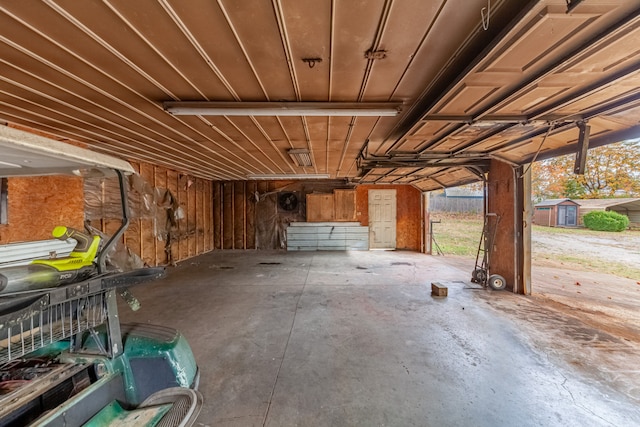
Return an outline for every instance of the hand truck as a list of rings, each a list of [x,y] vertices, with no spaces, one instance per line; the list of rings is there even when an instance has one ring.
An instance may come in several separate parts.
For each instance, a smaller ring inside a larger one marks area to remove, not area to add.
[[[501,276],[497,274],[490,275],[490,266],[491,254],[497,232],[498,225],[501,217],[495,213],[487,213],[484,218],[484,223],[482,233],[479,244],[476,258],[475,267],[472,273],[471,281],[480,284],[486,288],[487,286],[494,290],[503,290],[506,286],[506,280]]]

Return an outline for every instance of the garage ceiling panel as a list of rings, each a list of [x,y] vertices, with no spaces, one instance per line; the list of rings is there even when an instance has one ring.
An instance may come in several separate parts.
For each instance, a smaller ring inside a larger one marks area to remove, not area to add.
[[[374,0],[365,2],[358,1],[342,2],[335,2],[333,16],[331,24],[331,51],[327,62],[330,67],[330,85],[331,91],[328,95],[330,101],[339,101],[358,100],[361,94],[367,66],[367,61],[365,57],[365,52],[373,47],[380,22],[383,17],[386,2],[382,0]]]
[[[499,88],[495,86],[482,86],[468,85],[463,83],[438,107],[434,111],[434,113],[447,115],[448,114],[456,115],[454,114],[462,115],[469,114],[474,107],[486,99]],[[470,103],[469,100],[474,100],[475,102]]]
[[[210,179],[237,180],[255,173],[328,173],[332,177],[366,181],[389,175],[388,182],[421,182],[421,188],[454,184],[475,179],[460,163],[486,167],[487,158],[504,158],[517,164],[530,160],[550,125],[555,128],[539,152],[549,155],[576,149],[575,121],[589,121],[596,144],[633,136],[638,124],[637,113],[640,60],[640,2],[582,1],[568,13],[566,0],[536,0],[524,3],[492,0],[490,20],[483,23],[482,12],[487,0],[435,0],[319,2],[308,0],[207,1],[49,0],[45,2],[0,0],[0,120],[82,143],[92,148]],[[163,110],[163,102],[168,101],[261,101],[402,102],[398,117],[248,117],[174,116]],[[445,167],[396,170],[398,157],[409,154],[421,159],[446,156]],[[287,154],[288,148],[310,148],[315,165],[311,168],[297,168]],[[376,163],[373,172],[357,168]]]
[[[560,5],[551,7],[544,7],[519,29],[519,33],[515,35],[513,42],[498,51],[488,59],[483,69],[490,72],[511,73],[520,73],[525,72],[540,61],[550,57],[550,53],[556,48],[567,42],[567,40],[597,18],[597,15],[576,13],[566,14],[564,9]]]

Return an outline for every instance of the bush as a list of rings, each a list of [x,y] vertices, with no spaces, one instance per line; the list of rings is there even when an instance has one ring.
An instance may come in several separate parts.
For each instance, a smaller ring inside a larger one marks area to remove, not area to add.
[[[593,211],[584,215],[583,220],[586,227],[592,230],[603,231],[612,231],[619,232],[628,228],[629,224],[629,220],[627,216],[613,211]]]

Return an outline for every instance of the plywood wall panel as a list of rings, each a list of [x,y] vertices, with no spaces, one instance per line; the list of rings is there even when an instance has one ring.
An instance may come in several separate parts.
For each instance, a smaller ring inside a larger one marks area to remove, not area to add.
[[[356,221],[356,190],[335,189],[334,192],[334,221]]]
[[[84,215],[83,180],[78,177],[54,176],[45,176],[41,177],[17,178],[8,178],[8,224],[0,226],[0,243],[8,243],[50,239],[53,228],[59,225],[63,225],[83,230]]]
[[[134,189],[129,190],[131,206],[130,223],[121,240],[131,251],[139,256],[149,265],[165,265],[170,262],[174,263],[212,250],[214,228],[212,182],[207,180],[191,178],[175,171],[153,165],[132,163],[133,167],[146,182],[144,191],[149,197],[147,203],[152,209],[144,209],[145,204],[139,192]],[[13,178],[8,179],[9,202],[8,206],[9,224],[0,225],[0,244],[49,239],[53,228],[58,225],[64,225],[80,229],[84,228],[85,190],[82,177],[47,176],[45,177]],[[114,202],[102,185],[87,191],[99,191],[91,195],[104,205],[98,208],[98,217],[91,220],[91,225],[110,237],[121,227],[121,220],[100,218],[100,212],[108,212],[107,206],[112,207]],[[167,210],[154,204],[153,199],[155,188],[171,192],[181,208],[185,218],[175,221],[175,226],[171,227]]]
[[[308,194],[306,197],[306,204],[307,222],[325,222],[334,220],[334,196],[332,192],[331,194]]]
[[[343,220],[354,220],[355,210],[354,189],[341,180],[311,181],[310,182],[292,181],[257,181],[213,182],[212,201],[215,226],[216,231],[221,226],[221,232],[213,234],[213,247],[225,249],[280,249],[287,243],[283,241],[287,224],[294,222],[307,221],[306,214],[308,210],[305,197],[309,194],[319,194],[326,199],[324,211],[326,211],[325,220],[333,220],[334,190],[345,190],[338,197],[343,196],[345,200],[340,199],[343,206]],[[299,208],[294,213],[278,208],[277,202],[279,192],[294,192],[299,198]]]

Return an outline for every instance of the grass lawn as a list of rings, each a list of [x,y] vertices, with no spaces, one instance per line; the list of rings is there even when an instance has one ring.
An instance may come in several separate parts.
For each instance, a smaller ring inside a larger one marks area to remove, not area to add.
[[[617,233],[595,231],[582,228],[560,228],[536,226],[534,224],[532,231],[534,242],[532,246],[532,263],[540,265],[561,265],[565,268],[577,270],[584,269],[597,272],[612,274],[622,277],[635,278],[640,278],[640,266],[630,263],[620,262],[604,256],[591,256],[577,252],[568,251],[559,253],[557,249],[552,251],[544,245],[536,244],[536,236],[544,239],[545,235],[570,238],[589,237],[607,239],[611,239],[621,235]],[[445,255],[457,255],[474,258],[476,256],[483,226],[482,216],[469,214],[431,213],[431,220],[442,222],[434,224],[433,229],[435,240]],[[637,231],[626,231],[625,233],[637,233]]]
[[[431,221],[442,221],[433,225],[433,232],[435,240],[445,255],[449,254],[474,257],[476,256],[483,226],[482,216],[471,214],[431,213]],[[432,252],[435,252],[435,244]]]

